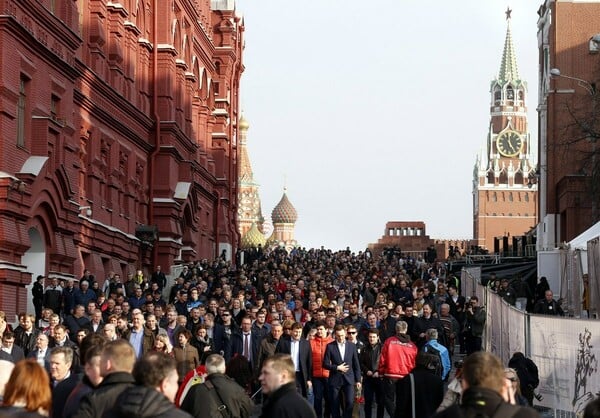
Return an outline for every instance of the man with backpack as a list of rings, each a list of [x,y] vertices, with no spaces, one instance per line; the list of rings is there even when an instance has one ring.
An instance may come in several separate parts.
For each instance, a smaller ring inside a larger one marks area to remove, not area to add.
[[[234,380],[225,375],[226,366],[224,357],[218,354],[212,354],[206,358],[206,371],[208,375],[204,383],[191,386],[181,405],[181,409],[189,413],[197,418],[206,417],[221,418],[246,418],[250,417],[254,405],[242,387],[237,384]]]
[[[435,373],[444,381],[448,379],[451,369],[451,361],[448,349],[442,345],[437,341],[438,335],[437,329],[431,328],[426,331],[426,338],[427,342],[424,346],[422,351],[435,356],[439,359],[439,362]]]
[[[535,363],[531,359],[526,357],[522,352],[515,352],[509,361],[508,366],[509,367],[515,370],[519,379],[521,392],[523,396],[527,399],[529,405],[533,406],[534,391],[539,384],[539,380],[538,369]]]

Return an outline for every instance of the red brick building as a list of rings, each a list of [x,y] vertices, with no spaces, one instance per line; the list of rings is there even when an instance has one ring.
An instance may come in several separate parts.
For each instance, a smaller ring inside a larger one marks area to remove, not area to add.
[[[0,0],[0,83],[2,90],[0,129],[0,309],[12,313],[26,309],[32,277],[42,274],[52,277],[78,278],[87,267],[102,281],[109,270],[125,274],[133,268],[150,269],[154,264],[171,265],[176,260],[211,258],[225,250],[230,257],[239,240],[235,218],[237,178],[236,142],[239,101],[239,82],[242,71],[243,21],[235,13],[233,0],[119,0]]]
[[[537,231],[538,249],[551,249],[559,246],[562,242],[569,241],[600,220],[599,206],[600,196],[599,158],[593,156],[600,148],[597,142],[600,129],[597,83],[600,77],[600,1],[575,2],[562,0],[545,0],[538,10],[538,38],[540,71],[539,138],[540,160],[539,171],[540,200],[539,205],[540,221]],[[593,180],[592,174],[595,170],[596,174]]]
[[[473,185],[473,231],[474,245],[494,251],[494,238],[522,236],[537,224],[537,184],[532,179],[536,164],[532,144],[528,130],[527,111],[528,93],[526,81],[520,79],[510,25],[510,10],[508,10],[506,38],[498,75],[490,84],[490,121],[486,144],[475,165]]]

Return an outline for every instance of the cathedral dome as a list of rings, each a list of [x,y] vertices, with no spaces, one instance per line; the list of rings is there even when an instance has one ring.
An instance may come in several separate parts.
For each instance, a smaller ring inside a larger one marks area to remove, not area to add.
[[[239,119],[238,126],[240,130],[242,130],[247,131],[249,128],[249,124],[248,122],[242,114]]]
[[[244,249],[253,247],[257,247],[259,246],[264,247],[266,243],[266,239],[264,235],[258,230],[256,223],[252,223],[251,227],[244,235],[241,240],[241,245]]]
[[[284,194],[279,202],[273,210],[271,216],[273,223],[289,223],[294,224],[298,218],[297,211],[291,203],[288,198],[285,189]]]

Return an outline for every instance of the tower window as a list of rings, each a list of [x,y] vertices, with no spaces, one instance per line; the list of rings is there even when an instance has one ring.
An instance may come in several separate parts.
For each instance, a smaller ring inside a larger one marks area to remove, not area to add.
[[[26,126],[27,102],[27,98],[29,90],[30,81],[25,75],[21,75],[20,79],[19,90],[19,96],[17,106],[17,134],[16,138],[17,146],[23,147],[25,146]]]
[[[501,100],[501,93],[500,89],[496,88],[494,91],[494,100],[495,104],[498,104]]]
[[[525,202],[529,202],[529,194],[527,193],[526,192],[524,196]]]
[[[507,95],[507,99],[509,100],[513,100],[514,98],[514,91],[512,87],[513,86],[508,86],[506,90]]]

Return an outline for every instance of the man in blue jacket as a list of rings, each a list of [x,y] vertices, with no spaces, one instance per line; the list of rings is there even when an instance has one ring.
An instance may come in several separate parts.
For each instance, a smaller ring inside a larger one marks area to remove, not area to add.
[[[427,341],[423,348],[423,351],[433,355],[439,356],[441,363],[442,370],[441,371],[441,376],[442,380],[446,381],[448,377],[451,370],[451,361],[449,353],[447,348],[442,345],[437,341],[438,335],[437,329],[431,328],[426,331],[426,337]]]

